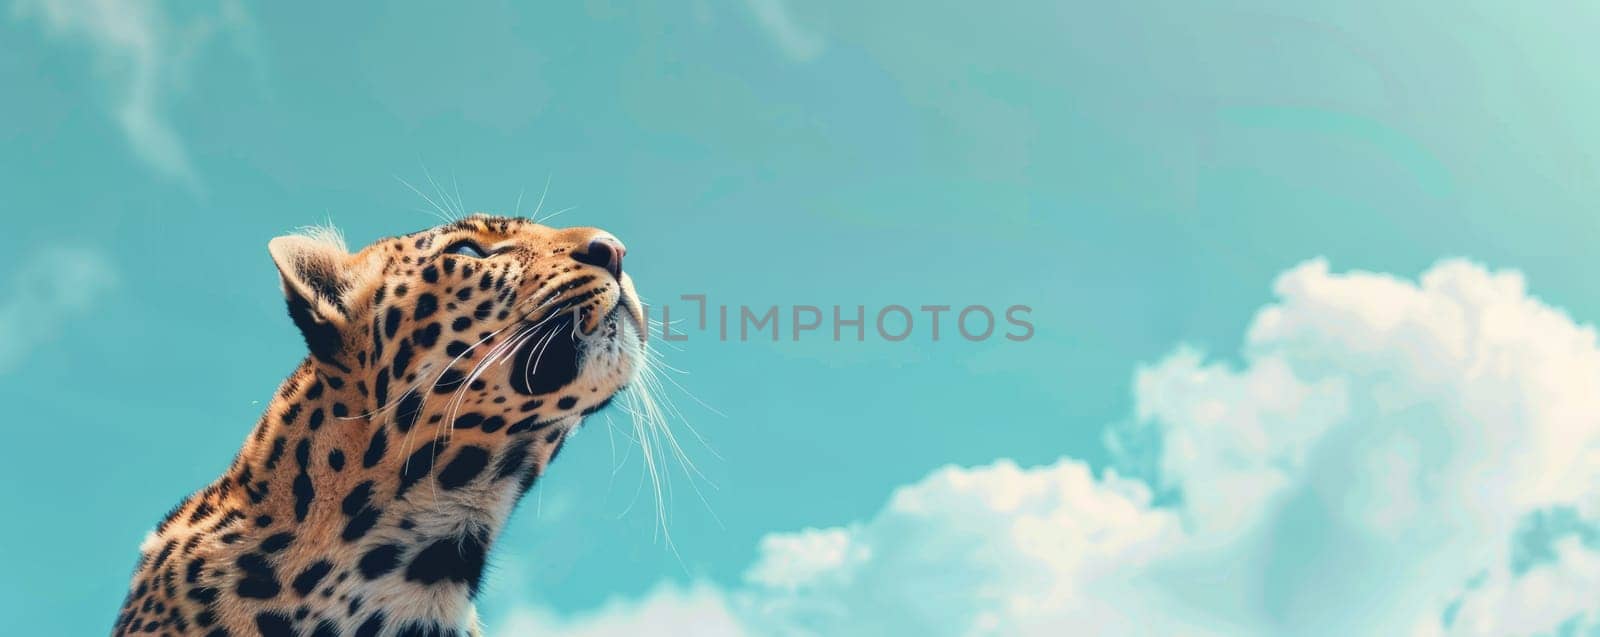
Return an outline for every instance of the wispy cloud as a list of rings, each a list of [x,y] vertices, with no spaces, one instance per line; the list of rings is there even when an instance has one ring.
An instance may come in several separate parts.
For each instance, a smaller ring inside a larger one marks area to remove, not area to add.
[[[1213,362],[1185,347],[1135,375],[1136,413],[1108,431],[1108,442],[1126,462],[1124,476],[1067,457],[1050,466],[1024,468],[1003,460],[981,468],[948,467],[895,491],[877,515],[852,525],[769,535],[741,584],[721,589],[661,587],[644,599],[565,619],[530,609],[519,615],[574,634],[613,634],[602,627],[638,627],[638,634],[687,634],[702,620],[746,635],[1410,635],[1414,637],[1592,634],[1600,624],[1600,351],[1595,332],[1527,294],[1521,276],[1454,260],[1435,266],[1418,283],[1375,273],[1333,273],[1315,260],[1284,273],[1275,285],[1279,301],[1257,312],[1238,365]]]
[[[81,248],[51,248],[25,257],[4,288],[0,288],[0,342],[0,375],[19,368],[33,348],[58,337],[63,321],[90,309],[104,293],[114,286],[117,279],[115,270],[107,258],[98,252]]]
[[[776,45],[786,56],[795,61],[804,62],[811,61],[820,55],[826,47],[826,40],[820,35],[803,27],[795,20],[786,0],[747,0],[747,4],[759,24]]]
[[[249,25],[249,16],[238,0],[181,4],[187,16],[179,17],[160,2],[135,0],[16,0],[13,12],[23,19],[37,19],[48,33],[57,38],[81,41],[93,50],[97,73],[114,88],[114,102],[110,112],[136,156],[162,175],[177,180],[194,191],[202,185],[182,139],[165,112],[175,92],[183,88],[187,81],[189,62],[219,35],[237,34]]]

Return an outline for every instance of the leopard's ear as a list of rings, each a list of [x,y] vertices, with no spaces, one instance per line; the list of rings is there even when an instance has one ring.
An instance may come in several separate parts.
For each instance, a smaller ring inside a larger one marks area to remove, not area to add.
[[[353,316],[356,303],[371,277],[362,259],[349,253],[335,233],[328,232],[320,234],[296,234],[277,237],[269,242],[268,249],[280,273],[282,286],[290,316],[303,335],[312,354],[326,362],[336,362],[343,345],[342,332]]]

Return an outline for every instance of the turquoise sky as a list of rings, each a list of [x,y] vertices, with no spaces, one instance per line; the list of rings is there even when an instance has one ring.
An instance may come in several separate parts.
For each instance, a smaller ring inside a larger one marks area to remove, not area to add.
[[[871,519],[893,491],[944,465],[1047,464],[1065,456],[1106,468],[1105,428],[1136,415],[1134,373],[1186,343],[1216,362],[1237,365],[1250,317],[1274,299],[1273,279],[1308,259],[1411,279],[1452,256],[1523,273],[1530,294],[1586,324],[1600,318],[1600,217],[1595,206],[1600,90],[1594,71],[1600,10],[1485,3],[1346,2],[1291,8],[1272,2],[982,3],[709,1],[435,4],[157,3],[20,0],[0,22],[0,390],[8,433],[0,473],[0,613],[17,634],[101,634],[110,624],[141,538],[170,506],[221,471],[304,346],[283,313],[266,241],[302,225],[332,220],[356,245],[437,222],[404,181],[435,195],[429,176],[471,210],[528,214],[548,183],[544,212],[570,208],[551,223],[602,226],[623,238],[640,292],[656,305],[696,292],[730,305],[1029,304],[1037,331],[1033,340],[863,342],[722,342],[700,333],[668,355],[689,395],[672,396],[707,443],[685,444],[706,479],[674,475],[667,523],[675,550],[660,538],[636,450],[593,420],[521,510],[500,545],[483,613],[491,619],[528,604],[564,615],[643,595],[661,582],[737,586],[767,534]]]

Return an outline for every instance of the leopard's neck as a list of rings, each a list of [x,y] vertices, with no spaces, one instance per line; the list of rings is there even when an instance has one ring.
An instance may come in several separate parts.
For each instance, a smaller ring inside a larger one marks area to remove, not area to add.
[[[531,416],[518,419],[517,407],[475,408],[462,428],[440,407],[449,397],[415,392],[370,389],[366,381],[309,360],[287,379],[224,476],[174,509],[142,547],[143,555],[118,630],[131,633],[153,621],[173,633],[204,635],[219,627],[235,634],[270,634],[285,625],[285,635],[440,635],[467,635],[476,622],[471,600],[478,591],[487,554],[513,508],[555,454],[579,417],[541,423]]]

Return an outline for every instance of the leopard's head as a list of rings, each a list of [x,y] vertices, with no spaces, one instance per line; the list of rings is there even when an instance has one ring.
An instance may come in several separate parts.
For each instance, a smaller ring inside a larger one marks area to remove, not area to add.
[[[423,427],[422,440],[439,433],[500,441],[555,424],[575,424],[577,419],[604,406],[632,380],[643,356],[647,322],[630,277],[622,268],[625,246],[612,235],[595,228],[551,228],[528,219],[477,215],[416,233],[381,240],[351,254],[334,232],[316,231],[276,238],[268,246],[281,274],[289,312],[324,375],[353,383],[365,399],[364,412],[347,415],[392,423],[401,436]]]

